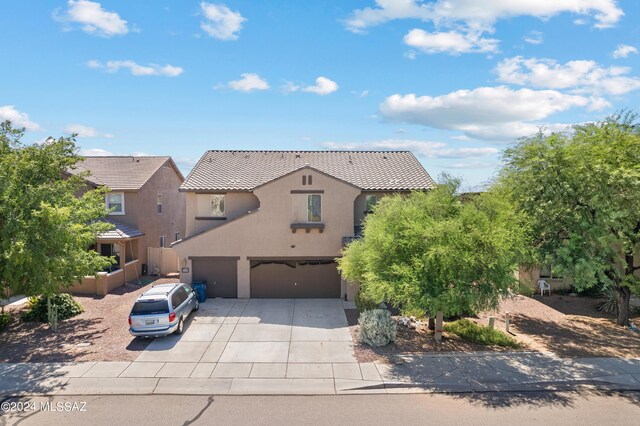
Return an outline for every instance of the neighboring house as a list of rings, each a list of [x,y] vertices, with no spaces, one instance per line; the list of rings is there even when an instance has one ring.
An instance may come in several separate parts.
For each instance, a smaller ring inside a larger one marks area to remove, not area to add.
[[[184,194],[178,190],[185,179],[170,156],[88,156],[68,172],[75,174],[88,172],[87,183],[89,188],[108,187],[110,191],[105,198],[105,203],[110,212],[106,220],[114,225],[114,229],[97,237],[96,250],[104,256],[114,256],[117,262],[108,273],[116,278],[110,280],[108,287],[134,279],[142,274],[142,265],[148,265],[149,273],[153,273],[153,265],[148,264],[149,248],[169,247],[172,243],[184,236],[185,228]]]
[[[278,151],[209,151],[204,154],[180,188],[186,193],[186,237],[172,245],[178,256],[181,268],[181,281],[187,283],[204,280],[208,282],[208,297],[270,298],[301,297],[345,297],[352,300],[356,290],[340,278],[335,261],[345,243],[358,236],[364,218],[379,198],[392,193],[404,193],[432,188],[435,183],[411,152]]]

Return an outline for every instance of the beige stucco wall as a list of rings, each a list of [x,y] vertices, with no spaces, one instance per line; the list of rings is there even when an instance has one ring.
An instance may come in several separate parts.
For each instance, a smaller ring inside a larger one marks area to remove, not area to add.
[[[175,241],[175,234],[179,231],[181,239],[186,235],[186,229],[185,194],[177,190],[183,181],[168,163],[158,169],[139,191],[130,191],[124,192],[125,198],[125,215],[110,215],[113,220],[132,226],[142,231],[145,235],[137,240],[138,248],[138,256],[142,263],[148,264],[147,253],[147,247],[160,247],[160,236],[165,236],[166,248]],[[157,194],[162,194],[163,204],[162,213],[157,213]]]
[[[226,220],[199,220],[195,217],[205,217],[209,216],[208,207],[208,198],[211,194],[189,192],[185,194],[186,211],[186,236],[191,236],[224,224],[224,223],[236,218],[247,214],[247,212],[256,210],[260,204],[259,199],[253,193],[245,192],[233,192],[225,193],[225,214]]]
[[[303,169],[255,189],[254,193],[260,201],[260,208],[252,213],[235,219],[174,246],[178,255],[181,266],[189,268],[189,273],[181,273],[181,281],[191,283],[191,265],[190,256],[239,256],[238,267],[238,297],[250,297],[249,257],[337,257],[342,247],[342,236],[353,234],[354,218],[353,209],[355,199],[361,193],[360,189],[326,175],[307,169]],[[298,194],[291,194],[290,190],[323,190],[322,199],[322,221],[326,227],[321,234],[316,228],[307,233],[303,230],[291,231],[290,226],[293,221],[293,204]],[[313,177],[313,186],[302,186],[301,177],[310,173]]]
[[[362,224],[366,216],[365,212],[366,204],[366,199],[367,195],[377,195],[378,202],[382,197],[393,194],[389,192],[363,192],[355,198],[354,209],[354,223],[356,226]]]
[[[539,292],[539,288],[537,282],[540,278],[540,268],[536,266],[520,266],[518,273],[518,279],[520,284],[530,288],[532,292]],[[568,278],[543,278],[551,287],[552,293],[554,290],[565,289],[569,289],[573,282]]]

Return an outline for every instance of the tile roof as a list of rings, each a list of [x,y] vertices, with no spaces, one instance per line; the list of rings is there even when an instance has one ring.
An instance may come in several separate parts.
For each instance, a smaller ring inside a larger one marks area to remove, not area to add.
[[[249,191],[261,185],[304,167],[308,166],[354,185],[364,190],[402,190],[427,189],[434,186],[433,180],[411,152],[407,151],[248,151],[212,150],[206,152],[193,169],[181,187],[184,191],[213,190]]]
[[[119,240],[139,237],[144,235],[144,233],[132,226],[124,224],[112,219],[109,218],[102,220],[115,226],[112,230],[99,234],[98,238],[101,239]]]
[[[89,170],[90,176],[86,179],[90,182],[98,186],[105,185],[112,190],[137,190],[141,188],[156,171],[168,161],[171,161],[173,167],[179,172],[169,156],[87,156],[72,169],[68,172],[75,174]]]

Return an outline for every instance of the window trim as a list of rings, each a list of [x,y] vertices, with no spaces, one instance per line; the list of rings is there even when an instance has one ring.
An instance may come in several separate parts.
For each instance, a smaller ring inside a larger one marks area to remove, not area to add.
[[[109,211],[109,215],[126,215],[125,202],[125,196],[124,192],[110,192],[105,195],[105,204],[108,211]],[[115,196],[113,195],[117,195],[121,196],[121,200],[122,210],[121,212],[112,211],[110,207],[109,198],[111,196]]]
[[[307,212],[306,223],[323,223],[322,217],[323,219],[322,198],[322,194],[307,194]],[[310,220],[310,216],[312,213],[310,210],[310,204],[309,206],[310,198],[311,197],[319,197],[320,201],[320,216],[318,221],[314,221]]]

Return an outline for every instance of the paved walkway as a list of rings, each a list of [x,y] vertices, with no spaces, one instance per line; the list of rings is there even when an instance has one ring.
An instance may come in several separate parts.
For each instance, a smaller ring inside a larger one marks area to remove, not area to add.
[[[182,363],[108,362],[29,364],[0,364],[0,395],[44,394],[51,395],[117,394],[335,394],[454,392],[495,391],[572,390],[586,387],[608,390],[640,390],[640,359],[595,358],[557,359],[535,353],[506,353],[465,355],[451,354],[398,357],[395,363],[318,363],[311,367],[294,368],[283,371],[257,363],[251,364],[241,376],[229,377],[212,376],[208,371]]]
[[[551,390],[570,390],[585,386],[611,390],[640,390],[640,359],[591,358],[573,359],[557,359],[537,353],[487,353],[398,356],[389,363],[357,363],[342,303],[339,299],[311,300],[239,300],[218,299],[207,301],[188,323],[183,335],[156,339],[132,362],[27,363],[23,364],[0,364],[0,395],[33,394],[64,395],[99,394],[285,394],[400,393]]]

